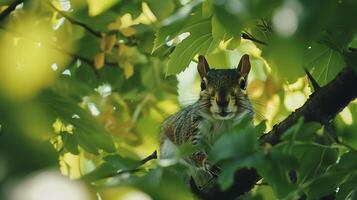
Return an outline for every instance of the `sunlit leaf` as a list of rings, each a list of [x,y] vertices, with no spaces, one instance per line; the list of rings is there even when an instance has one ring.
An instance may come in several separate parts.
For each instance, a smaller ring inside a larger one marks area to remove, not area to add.
[[[201,55],[206,55],[213,51],[218,45],[220,41],[216,40],[212,37],[211,28],[211,22],[208,20],[203,20],[192,26],[186,30],[190,33],[190,36],[180,43],[177,46],[174,51],[170,56],[170,59],[168,63],[167,74],[168,75],[176,74],[184,70],[188,65],[193,57],[198,53],[203,54]]]
[[[310,46],[306,49],[305,65],[310,71],[310,72],[314,78],[320,85],[324,85],[330,81],[341,71],[345,64],[343,58],[343,57],[340,53],[329,48],[324,45],[318,44],[314,44]]]
[[[88,1],[89,9],[89,14],[90,16],[94,16],[98,15],[112,6],[116,3],[120,1],[121,0],[108,0],[101,2],[103,1],[91,0],[86,0]]]
[[[36,18],[30,15],[25,15],[23,20],[7,24],[6,29],[11,30],[6,32],[1,29],[0,36],[1,45],[0,50],[0,88],[4,93],[7,96],[14,99],[21,100],[27,99],[32,97],[40,90],[51,85],[55,80],[58,73],[50,67],[56,63],[57,68],[62,68],[68,61],[68,57],[51,48],[51,45],[59,45],[51,41],[51,37],[56,37],[56,35],[50,28],[50,26],[45,26],[45,24],[38,24]]]
[[[95,154],[101,149],[108,152],[112,152],[116,150],[113,142],[111,138],[105,131],[103,127],[99,124],[95,120],[92,116],[77,105],[73,100],[49,93],[42,95],[41,101],[49,110],[51,115],[59,118],[65,122],[65,123],[72,124],[74,128],[74,135],[79,145],[89,152]]]
[[[173,11],[175,7],[174,1],[170,0],[161,1],[163,0],[150,0],[147,2],[150,8],[156,17],[157,18],[160,20],[165,19],[165,18],[170,16],[170,15]]]

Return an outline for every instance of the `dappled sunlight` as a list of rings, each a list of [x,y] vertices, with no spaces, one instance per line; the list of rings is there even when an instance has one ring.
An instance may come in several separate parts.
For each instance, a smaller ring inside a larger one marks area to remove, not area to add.
[[[302,106],[306,100],[306,98],[303,93],[298,91],[299,92],[287,92],[284,100],[284,104],[286,108],[290,111],[294,111],[298,108]]]
[[[308,88],[308,87],[304,78],[299,78],[295,83],[289,84],[285,84],[284,87],[285,93],[284,104],[288,111],[295,111],[296,109],[300,107],[304,104],[311,93],[309,89],[305,89]]]
[[[59,157],[59,167],[62,174],[69,177],[71,179],[76,179],[80,178],[83,174],[82,169],[83,163],[82,161],[86,158],[82,158],[82,155],[74,155],[70,153],[65,153],[64,155]],[[87,170],[83,172],[87,172],[91,170]]]
[[[340,115],[344,123],[348,125],[352,125],[353,123],[352,113],[351,112],[349,108],[347,107],[343,109],[339,115]]]
[[[96,16],[100,14],[108,9],[114,5],[116,3],[120,1],[118,0],[106,0],[102,2],[103,1],[93,0],[88,0],[89,14],[91,16]]]
[[[52,41],[55,34],[48,29],[50,28],[38,23],[36,17],[31,15],[25,16],[26,20],[9,23],[6,27],[9,31],[5,32],[1,29],[0,66],[0,86],[2,91],[9,97],[18,100],[23,100],[33,97],[38,91],[51,85],[55,80],[57,75],[58,74],[51,69],[53,62],[60,63],[58,66],[63,67],[68,63],[69,58],[58,53],[58,51],[51,49],[47,44]]]
[[[356,1],[335,1],[213,0],[47,0],[39,1],[7,0],[0,3],[0,200],[163,200],[230,199],[350,199],[356,194],[357,122],[356,78],[355,73],[357,41],[355,16],[357,8]]]

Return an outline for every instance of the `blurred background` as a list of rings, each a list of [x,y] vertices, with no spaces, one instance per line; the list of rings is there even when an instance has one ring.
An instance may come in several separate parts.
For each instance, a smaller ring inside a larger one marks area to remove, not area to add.
[[[352,50],[357,48],[356,23],[356,1],[304,1],[294,0],[262,1],[234,0],[133,0],[129,1],[119,0],[0,0],[0,199],[21,200],[95,200],[194,199],[193,195],[182,180],[164,170],[165,164],[153,160],[146,163],[139,172],[124,172],[135,168],[140,160],[158,150],[160,125],[165,118],[198,99],[200,81],[196,71],[197,54],[204,54],[210,65],[216,68],[235,68],[243,54],[250,54],[252,69],[248,82],[248,93],[255,111],[255,124],[265,120],[267,131],[304,103],[313,91],[303,69],[307,68],[321,86],[332,80],[348,63],[343,57],[346,49]],[[339,114],[333,122],[338,137],[352,147],[357,148],[357,101],[355,100]],[[257,191],[265,199],[276,198],[270,186],[261,186]]]

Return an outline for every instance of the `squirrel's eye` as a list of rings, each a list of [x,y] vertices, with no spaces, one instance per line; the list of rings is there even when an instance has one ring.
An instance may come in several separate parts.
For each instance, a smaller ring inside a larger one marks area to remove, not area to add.
[[[201,91],[205,90],[206,88],[206,84],[204,80],[202,80],[201,83]]]
[[[239,87],[243,90],[247,89],[246,88],[246,82],[244,78],[242,76],[239,80]]]

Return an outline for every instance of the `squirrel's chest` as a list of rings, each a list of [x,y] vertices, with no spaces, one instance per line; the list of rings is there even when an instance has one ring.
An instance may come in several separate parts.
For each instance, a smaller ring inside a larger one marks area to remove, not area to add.
[[[202,120],[199,124],[198,126],[202,141],[206,146],[207,144],[209,148],[210,147],[224,134],[231,130],[233,121],[228,120],[230,121],[214,121]]]

